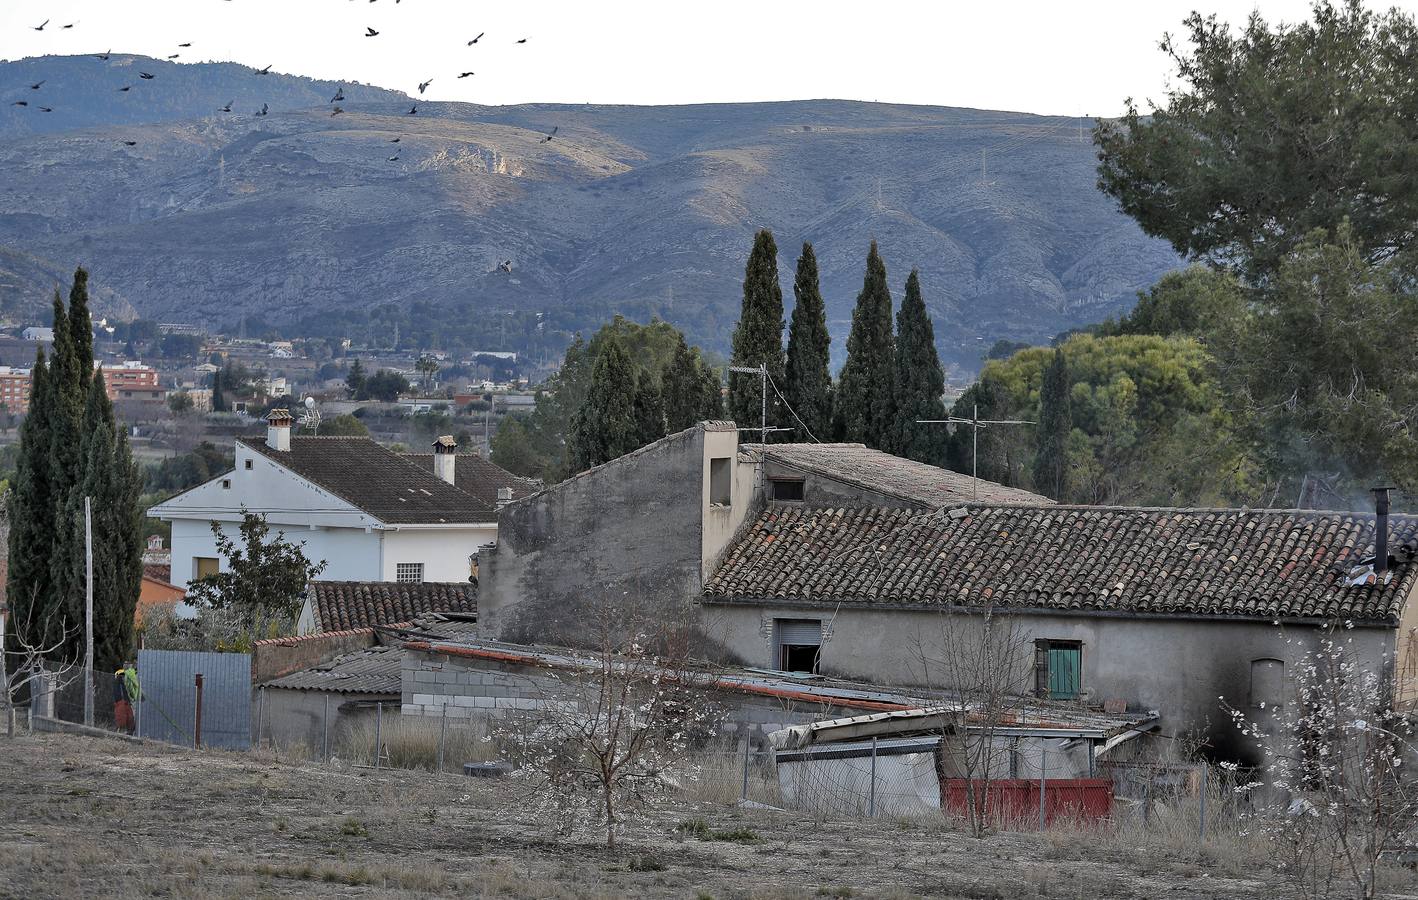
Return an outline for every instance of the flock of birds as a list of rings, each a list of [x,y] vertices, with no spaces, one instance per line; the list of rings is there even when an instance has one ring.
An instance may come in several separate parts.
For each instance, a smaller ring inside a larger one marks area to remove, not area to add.
[[[331,117],[344,114],[344,109],[337,104],[345,100],[341,86],[329,103],[332,107]],[[543,144],[551,142],[558,129],[554,127],[538,141]],[[418,92],[422,96],[435,79],[431,78],[418,84]],[[466,43],[470,48],[486,37],[486,32],[481,32]],[[382,32],[366,25],[365,38],[378,37]],[[139,71],[139,81],[152,81],[156,79],[155,74]],[[34,108],[41,113],[53,113],[53,107],[36,103]],[[268,65],[263,68],[251,70],[258,76],[269,75],[272,66]],[[234,101],[229,101],[217,112],[231,114]],[[269,105],[263,102],[261,109],[253,115],[259,116],[269,115]],[[41,33],[51,23],[49,18],[32,29]],[[112,50],[94,55],[98,60],[109,61]],[[32,104],[27,100],[16,100],[10,105],[20,107],[28,107]],[[125,84],[116,89],[121,93],[129,93],[135,84]],[[458,80],[476,75],[474,71],[464,71],[457,75]],[[30,85],[31,90],[39,91],[45,83],[44,79]],[[397,162],[400,158],[401,148],[388,158],[388,162]],[[416,101],[405,115],[418,115],[418,105]],[[138,141],[125,139],[120,142],[127,147],[137,146]],[[75,21],[61,26],[61,30],[73,29],[79,22]],[[177,43],[179,50],[192,47],[192,42]],[[179,51],[167,56],[168,61],[180,58]],[[514,42],[519,45],[525,45],[529,38],[523,37]],[[396,137],[389,142],[397,145],[402,138]],[[397,5],[402,0],[394,0]],[[368,0],[371,4],[377,0]]]

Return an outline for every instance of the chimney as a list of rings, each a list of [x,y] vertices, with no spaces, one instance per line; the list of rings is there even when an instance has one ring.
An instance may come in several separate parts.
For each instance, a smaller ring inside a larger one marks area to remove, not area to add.
[[[1381,581],[1388,569],[1389,554],[1388,549],[1388,533],[1390,502],[1389,495],[1390,487],[1381,486],[1370,489],[1375,497],[1375,554],[1373,568],[1375,574]]]
[[[513,500],[513,489],[510,487],[499,487],[497,493],[497,509],[501,509]]]
[[[437,438],[433,445],[434,463],[434,472],[441,479],[450,484],[455,484],[455,463],[457,448],[456,442],[452,436],[444,435]]]
[[[291,448],[290,440],[291,436],[292,417],[288,409],[278,407],[271,410],[267,415],[268,429],[266,444],[271,449],[280,452],[289,452]]]

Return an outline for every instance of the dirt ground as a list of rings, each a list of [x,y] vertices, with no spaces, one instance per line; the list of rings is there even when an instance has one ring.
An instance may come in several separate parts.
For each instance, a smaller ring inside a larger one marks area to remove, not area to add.
[[[1182,853],[1036,834],[1000,834],[977,840],[941,824],[915,821],[813,821],[789,814],[689,802],[655,813],[611,852],[590,835],[559,840],[529,815],[511,783],[390,770],[332,769],[255,754],[189,750],[87,737],[40,734],[0,741],[0,897],[157,897],[454,896],[525,898],[654,897],[729,900],[733,898],[902,897],[1028,898],[1285,896],[1275,875],[1192,852]],[[693,818],[732,840],[695,838],[675,826]]]

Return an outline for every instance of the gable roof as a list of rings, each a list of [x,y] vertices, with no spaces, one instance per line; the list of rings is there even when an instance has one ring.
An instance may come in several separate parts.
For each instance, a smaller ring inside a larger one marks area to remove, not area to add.
[[[495,508],[499,501],[498,490],[504,488],[512,488],[512,499],[520,499],[541,489],[540,482],[510,473],[485,458],[473,453],[460,453],[455,456],[454,473],[456,487],[465,492],[471,494],[490,507]],[[428,471],[433,472],[433,453],[400,453],[404,459]]]
[[[409,622],[426,613],[452,613],[477,614],[477,585],[470,583],[441,583],[435,582],[411,583],[340,581],[311,581],[306,587],[320,631],[333,631]]]
[[[743,444],[741,450],[765,459],[930,508],[965,502],[1052,504],[1048,497],[875,450],[858,443],[795,443],[791,444]]]
[[[371,439],[363,437],[291,436],[289,451],[276,451],[260,441],[239,441],[244,445],[387,524],[451,524],[496,522],[496,514],[492,506],[446,482]]]
[[[1370,622],[1395,623],[1418,571],[1411,559],[1418,544],[1418,516],[1391,516],[1390,543],[1401,560],[1388,585],[1345,587],[1346,569],[1373,551],[1373,514],[1307,511],[1167,509],[995,505],[961,507],[928,513],[886,508],[830,509],[772,507],[762,511],[731,549],[704,589],[706,600],[838,604],[986,607],[1185,616],[1222,616],[1272,619],[1347,618]]]

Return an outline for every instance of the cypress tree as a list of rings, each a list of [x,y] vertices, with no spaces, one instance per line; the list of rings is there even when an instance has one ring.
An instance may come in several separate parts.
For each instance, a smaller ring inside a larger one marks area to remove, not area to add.
[[[637,430],[635,416],[636,376],[630,358],[618,341],[610,340],[597,356],[585,398],[573,416],[570,446],[570,457],[574,471],[581,471],[603,463],[636,449]]]
[[[29,412],[22,423],[14,484],[7,496],[9,519],[7,598],[17,627],[31,627],[30,641],[48,646],[54,643],[64,626],[57,613],[45,621],[52,597],[49,556],[54,537],[54,496],[50,452],[50,420],[52,409],[46,354],[40,349],[32,370]]]
[[[701,421],[720,419],[723,415],[720,378],[718,372],[705,365],[697,349],[689,347],[680,333],[673,354],[661,373],[661,382],[666,419],[667,433],[678,432]]]
[[[795,427],[805,427],[810,434],[799,434],[800,440],[810,440],[813,436],[823,441],[829,437],[832,425],[832,388],[830,372],[830,337],[827,327],[825,305],[820,291],[818,269],[812,244],[805,242],[797,264],[794,286],[795,305],[791,318],[787,347],[784,395],[801,423],[795,420],[789,424]]]
[[[940,425],[918,424],[917,419],[945,419],[944,397],[944,376],[934,344],[933,326],[922,297],[918,271],[913,269],[908,278],[902,304],[898,313],[894,366],[894,384],[896,403],[894,434],[891,450],[898,455],[934,465],[944,465],[944,433]]]
[[[76,360],[84,364],[77,371],[78,397],[86,396],[93,372],[93,331],[88,294],[88,272],[82,267],[77,267],[69,297],[69,331]]]
[[[838,440],[859,442],[878,449],[889,448],[894,414],[893,364],[894,358],[890,296],[885,267],[874,240],[870,246],[863,286],[853,312],[852,326],[847,343],[847,358],[840,376],[834,411],[834,429]]]
[[[660,390],[651,374],[647,371],[641,371],[638,376],[633,403],[636,435],[635,444],[637,448],[656,441],[667,434],[665,404]]]
[[[741,314],[732,338],[732,360],[734,365],[752,367],[766,364],[769,376],[778,384],[783,384],[784,368],[782,338],[784,323],[782,294],[778,274],[776,245],[771,231],[764,229],[757,232],[745,270]],[[760,378],[751,374],[731,373],[729,380],[729,414],[742,427],[758,426],[762,415],[762,386]],[[777,420],[777,402],[771,386],[768,390],[767,421],[771,427]]]
[[[223,412],[227,411],[226,402],[222,386],[222,372],[219,370],[213,373],[212,404],[212,410],[215,412]]]
[[[1043,373],[1040,400],[1040,411],[1037,444],[1033,470],[1033,478],[1036,489],[1053,499],[1063,501],[1067,499],[1070,489],[1069,469],[1067,456],[1068,442],[1072,429],[1071,400],[1071,380],[1067,363],[1060,347],[1055,349],[1054,357]]]

